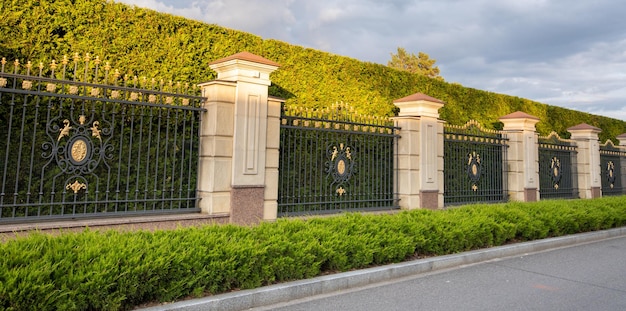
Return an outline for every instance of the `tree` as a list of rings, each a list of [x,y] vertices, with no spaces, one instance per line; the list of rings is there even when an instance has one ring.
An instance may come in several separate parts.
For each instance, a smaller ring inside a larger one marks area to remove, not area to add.
[[[391,53],[391,60],[387,64],[388,67],[394,68],[412,73],[423,75],[432,78],[443,80],[443,79],[439,74],[440,72],[438,67],[434,65],[436,60],[430,58],[428,54],[419,51],[417,57],[414,53],[408,54],[404,48],[398,47],[397,54]]]

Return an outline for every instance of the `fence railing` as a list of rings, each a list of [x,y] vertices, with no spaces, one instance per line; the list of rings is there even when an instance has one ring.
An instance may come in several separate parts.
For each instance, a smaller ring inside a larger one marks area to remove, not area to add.
[[[352,210],[366,210],[398,208],[398,201],[395,186],[394,162],[396,150],[397,129],[389,119],[358,116],[347,105],[336,105],[328,109],[312,110],[293,108],[284,108],[281,122],[278,216],[325,213]]]
[[[497,131],[483,129],[476,121],[470,121],[464,126],[457,126],[445,125],[444,130],[444,205],[450,205],[481,202],[502,202],[507,200],[507,179],[504,171],[507,148],[507,139],[505,135]]]
[[[626,150],[623,149],[616,146],[609,140],[600,146],[601,175],[602,193],[604,195],[620,195],[624,194],[624,187],[626,177],[623,173],[623,168],[625,168],[626,154]]]
[[[599,129],[585,124],[569,129],[573,140],[563,140],[555,134],[537,139],[536,118],[520,112],[503,117],[504,131],[485,130],[475,120],[461,126],[445,126],[438,113],[444,102],[418,93],[393,102],[400,110],[397,118],[362,116],[344,104],[321,109],[307,109],[284,105],[279,113],[280,101],[264,101],[270,73],[279,67],[274,62],[243,52],[210,64],[218,73],[218,80],[202,84],[205,99],[188,86],[122,75],[96,58],[76,55],[48,65],[0,61],[0,223],[122,215],[203,212],[223,217],[274,219],[278,216],[328,213],[403,208],[438,208],[467,203],[508,201],[510,194],[520,200],[555,198],[597,197],[603,194],[622,194],[626,183],[626,151],[609,143],[600,146],[600,153],[596,152]],[[205,148],[200,152],[200,133]],[[602,189],[598,183],[601,170]]]
[[[574,198],[578,196],[578,191],[575,177],[576,173],[575,159],[577,152],[577,147],[575,143],[569,140],[561,139],[557,133],[553,133],[546,137],[539,137],[539,160],[540,198],[544,199],[555,198]]]
[[[196,207],[196,178],[197,172],[199,115],[202,98],[191,94],[181,94],[182,87],[121,76],[107,65],[101,66],[99,60],[76,56],[72,60],[64,59],[61,63],[35,67],[30,64],[8,63],[3,58],[0,73],[0,162],[0,222],[10,222],[49,219],[109,216],[120,213],[124,215],[199,211]]]

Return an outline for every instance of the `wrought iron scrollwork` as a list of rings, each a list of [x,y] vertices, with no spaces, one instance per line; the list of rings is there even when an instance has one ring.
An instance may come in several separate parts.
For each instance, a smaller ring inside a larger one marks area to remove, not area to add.
[[[61,174],[69,175],[65,190],[72,190],[75,194],[82,190],[87,190],[88,184],[86,179],[84,179],[84,175],[93,174],[100,163],[112,157],[109,153],[113,150],[113,146],[103,140],[103,136],[110,136],[111,130],[109,126],[101,127],[101,121],[93,120],[93,115],[89,121],[87,116],[81,114],[77,120],[70,118],[63,119],[62,126],[58,126],[58,118],[51,121],[48,125],[48,130],[51,140],[43,144],[42,148],[44,152],[41,157],[49,159],[48,164],[55,163],[61,170]],[[79,179],[84,182],[78,182]],[[54,136],[56,132],[58,135]]]
[[[354,172],[353,148],[342,143],[338,145],[332,145],[328,147],[327,152],[329,159],[326,163],[326,171],[332,179],[332,186],[335,187],[335,191],[339,196],[343,196],[347,191],[345,188]]]
[[[560,181],[561,181],[562,175],[561,162],[556,156],[551,159],[550,168],[550,175],[554,188],[558,190]]]
[[[477,185],[482,173],[482,165],[480,155],[474,151],[468,154],[467,173],[469,178],[472,183],[472,188],[473,192],[478,190],[478,185]]]
[[[615,184],[616,177],[615,176],[615,165],[613,161],[608,161],[607,164],[606,176],[609,183],[610,188],[613,189]]]

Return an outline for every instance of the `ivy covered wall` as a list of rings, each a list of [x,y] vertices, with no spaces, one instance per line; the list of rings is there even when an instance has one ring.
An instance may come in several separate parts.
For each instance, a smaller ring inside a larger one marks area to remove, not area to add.
[[[602,129],[601,141],[626,132],[626,123],[623,121],[547,105],[522,98],[479,90],[395,70],[380,64],[371,63],[274,40],[266,40],[251,34],[197,21],[105,0],[5,0],[0,5],[0,55],[10,60],[17,59],[48,63],[53,59],[59,60],[65,55],[90,53],[110,62],[112,66],[128,74],[160,79],[187,82],[194,84],[215,79],[215,73],[209,69],[208,62],[246,50],[277,62],[283,66],[272,75],[271,95],[286,98],[287,104],[314,107],[328,106],[337,102],[344,102],[356,108],[360,113],[392,116],[395,112],[393,100],[418,92],[443,100],[447,103],[440,111],[442,119],[451,124],[463,124],[473,118],[488,128],[499,128],[497,118],[519,110],[541,118],[537,128],[543,136],[555,131],[563,137],[570,137],[565,128],[585,122]]]

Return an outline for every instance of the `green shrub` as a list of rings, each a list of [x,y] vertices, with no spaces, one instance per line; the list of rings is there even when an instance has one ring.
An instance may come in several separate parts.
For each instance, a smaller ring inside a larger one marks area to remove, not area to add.
[[[434,256],[499,245],[507,243],[617,227],[626,224],[626,197],[610,197],[594,200],[554,200],[531,203],[515,203],[467,206],[443,211],[419,210],[379,215],[347,214],[335,217],[303,219],[284,219],[251,227],[228,225],[149,232],[86,231],[79,233],[64,233],[57,235],[34,233],[26,237],[17,237],[0,245],[0,310],[125,310],[150,301],[171,301],[189,296],[194,297],[240,289],[253,288],[278,282],[308,278],[322,274],[402,261],[417,256]]]

